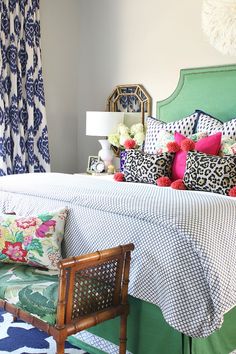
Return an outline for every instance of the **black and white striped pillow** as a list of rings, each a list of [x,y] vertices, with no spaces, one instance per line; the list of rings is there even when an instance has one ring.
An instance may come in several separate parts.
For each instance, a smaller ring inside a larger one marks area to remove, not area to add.
[[[173,122],[166,123],[156,119],[152,117],[148,117],[146,121],[147,128],[145,140],[144,151],[145,153],[154,154],[156,153],[157,147],[157,138],[158,134],[162,129],[171,133],[178,132],[186,136],[193,134],[198,115],[198,111],[188,116],[180,120]]]
[[[195,111],[199,113],[196,128],[196,132],[203,132],[208,134],[209,135],[218,132],[222,132],[222,137],[232,138],[235,139],[236,137],[236,118],[233,119],[224,123],[219,120],[211,115],[199,110]]]

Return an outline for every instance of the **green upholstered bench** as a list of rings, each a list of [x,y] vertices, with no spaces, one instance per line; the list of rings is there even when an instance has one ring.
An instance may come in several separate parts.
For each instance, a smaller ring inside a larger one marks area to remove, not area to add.
[[[126,350],[126,331],[128,311],[127,299],[130,261],[130,253],[134,248],[133,243],[97,252],[61,260],[58,264],[58,270],[45,270],[27,265],[0,263],[0,306],[17,317],[52,335],[57,344],[57,354],[64,354],[64,344],[67,337],[116,316],[121,316],[120,337],[120,354],[124,354]]]
[[[54,325],[56,321],[57,304],[58,296],[58,276],[59,272],[39,269],[40,268],[31,267],[26,265],[14,264],[8,264],[0,263],[0,298],[6,301],[10,304],[14,305],[18,308],[30,313],[48,323]]]

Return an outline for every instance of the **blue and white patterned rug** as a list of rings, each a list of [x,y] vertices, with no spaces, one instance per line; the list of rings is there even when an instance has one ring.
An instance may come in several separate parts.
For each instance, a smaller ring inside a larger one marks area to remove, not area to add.
[[[21,321],[12,322],[13,318],[11,314],[3,312],[4,311],[0,310],[0,354],[29,354],[33,353],[42,354],[56,354],[56,348],[55,341],[44,332],[40,331],[32,326]],[[66,342],[65,349],[65,354],[86,354],[84,351],[72,345],[68,342]]]

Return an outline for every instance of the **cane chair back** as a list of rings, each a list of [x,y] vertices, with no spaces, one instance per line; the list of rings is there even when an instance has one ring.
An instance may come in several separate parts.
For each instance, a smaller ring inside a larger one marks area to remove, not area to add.
[[[118,305],[121,295],[121,277],[122,273],[123,257],[112,260],[108,260],[99,264],[96,263],[88,268],[82,269],[75,272],[75,283],[73,295],[72,320],[79,318],[84,315],[88,315],[92,313],[106,309],[114,305]]]

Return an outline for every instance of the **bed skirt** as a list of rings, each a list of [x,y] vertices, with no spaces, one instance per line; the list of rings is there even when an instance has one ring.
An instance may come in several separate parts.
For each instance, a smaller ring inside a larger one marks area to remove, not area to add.
[[[215,331],[213,334],[206,338],[202,339],[191,338],[180,333],[167,324],[159,308],[155,305],[129,296],[130,310],[130,314],[128,320],[127,347],[128,353],[139,354],[215,354],[217,353],[224,354],[236,353],[236,338],[235,334],[236,328],[236,307],[229,312],[224,317],[224,322],[220,330]],[[90,329],[88,334],[80,336],[88,339],[84,342],[73,336],[69,337],[69,343],[76,345],[92,354],[117,353],[119,340],[119,318],[105,322]],[[95,348],[94,345],[101,348]]]

